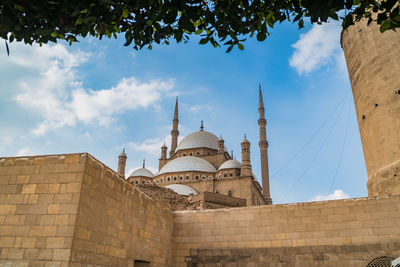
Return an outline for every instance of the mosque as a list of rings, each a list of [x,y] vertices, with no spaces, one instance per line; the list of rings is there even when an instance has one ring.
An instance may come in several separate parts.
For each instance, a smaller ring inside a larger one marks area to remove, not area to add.
[[[271,205],[268,168],[268,147],[265,115],[261,89],[259,97],[259,110],[260,148],[262,188],[255,179],[250,162],[250,142],[245,138],[241,143],[241,163],[230,156],[222,138],[203,129],[186,136],[178,145],[178,103],[176,103],[173,121],[171,149],[162,145],[158,173],[153,173],[143,166],[125,178],[126,154],[122,153],[119,157],[117,173],[88,153],[7,157],[0,157],[0,266],[125,266],[169,267],[224,266],[334,267],[339,266],[372,267],[399,266],[400,258],[400,117],[400,33],[393,31],[380,32],[379,27],[364,21],[350,27],[342,32],[341,41],[349,73],[368,176],[368,196],[349,199]],[[192,199],[200,198],[201,202],[198,209],[173,209],[153,196],[166,197],[166,191],[177,197]],[[157,189],[152,196],[144,191],[145,187]]]
[[[266,124],[261,85],[259,91],[259,118],[260,138],[259,142],[262,174],[262,188],[258,182],[252,170],[250,159],[250,143],[245,136],[241,144],[241,150],[242,162],[237,161],[229,154],[222,138],[204,130],[203,121],[199,130],[186,136],[178,145],[179,126],[178,111],[178,99],[176,100],[171,135],[171,148],[167,157],[168,147],[164,144],[161,148],[161,154],[158,173],[153,174],[149,169],[145,168],[145,164],[131,173],[127,179],[132,185],[153,184],[171,189],[180,195],[200,195],[206,192],[209,197],[217,194],[224,195],[223,204],[214,197],[214,202],[218,202],[216,207],[227,206],[254,206],[272,204],[269,187],[268,154],[268,143],[266,139]],[[118,166],[118,174],[124,177],[127,155],[123,152],[119,155]]]

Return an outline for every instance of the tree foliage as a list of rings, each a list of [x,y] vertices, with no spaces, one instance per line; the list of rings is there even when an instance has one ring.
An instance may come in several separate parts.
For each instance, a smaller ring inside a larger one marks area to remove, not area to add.
[[[192,34],[201,35],[200,44],[210,44],[215,47],[222,44],[227,46],[228,53],[235,46],[242,50],[245,39],[254,36],[260,41],[264,41],[276,23],[286,21],[297,23],[298,27],[303,28],[305,19],[310,19],[312,23],[321,23],[330,20],[342,20],[344,28],[365,17],[369,23],[376,21],[380,26],[381,32],[400,27],[399,0],[235,0],[46,0],[0,0],[0,36],[9,42],[20,41],[29,44],[55,42],[59,40],[65,40],[71,43],[76,42],[79,37],[93,36],[100,39],[104,37],[115,38],[122,33],[125,37],[125,46],[132,45],[136,50],[145,47],[151,48],[154,43],[168,44],[172,40],[178,42],[187,41]],[[339,18],[339,13],[345,15]]]

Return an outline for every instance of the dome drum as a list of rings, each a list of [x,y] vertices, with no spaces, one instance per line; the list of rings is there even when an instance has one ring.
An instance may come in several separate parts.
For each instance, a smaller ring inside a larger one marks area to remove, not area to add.
[[[214,179],[215,175],[215,173],[210,172],[190,171],[186,171],[188,172],[167,173],[158,175],[153,179],[157,183],[165,184],[176,183],[188,183],[197,182],[205,180],[210,180]]]

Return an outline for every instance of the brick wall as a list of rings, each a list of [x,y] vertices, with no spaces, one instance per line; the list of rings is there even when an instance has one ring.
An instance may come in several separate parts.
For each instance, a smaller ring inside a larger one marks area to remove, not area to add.
[[[74,228],[80,195],[81,185],[86,156],[78,154],[46,156],[23,158],[0,158],[0,265],[27,266],[28,264],[36,266],[43,266],[47,263],[58,264],[57,266],[66,266],[69,260]]]
[[[285,248],[291,251],[293,261],[285,266],[294,266],[299,256],[307,254],[317,255],[329,247],[333,249],[344,249],[343,255],[347,253],[346,257],[342,257],[345,266],[363,266],[350,264],[346,259],[359,260],[353,264],[359,264],[378,253],[400,252],[400,247],[398,243],[394,248],[394,243],[400,241],[400,196],[393,196],[389,198],[368,199],[366,198],[266,206],[200,211],[178,211],[174,213],[173,246],[173,266],[186,266],[184,257],[191,256],[190,250],[211,250],[218,255],[219,251],[225,256],[229,253],[240,255],[239,251],[245,249],[252,255],[258,254],[253,249],[276,249]],[[357,254],[345,249],[345,247],[354,247],[360,245],[364,245],[372,247],[360,260]],[[261,264],[260,257],[269,255],[267,250],[263,253],[254,258],[254,264]],[[281,266],[279,257],[270,262],[271,266]],[[375,246],[381,243],[389,243],[385,251]],[[336,266],[327,262],[322,266]]]

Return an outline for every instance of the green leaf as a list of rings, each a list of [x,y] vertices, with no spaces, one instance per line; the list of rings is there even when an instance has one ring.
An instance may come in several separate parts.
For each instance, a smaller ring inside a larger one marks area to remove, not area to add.
[[[55,37],[54,38],[58,37],[58,36],[57,32],[52,32],[51,35],[51,37]]]
[[[256,38],[257,36],[257,40],[260,41],[264,41],[265,40],[267,36],[266,37],[266,33],[260,32],[258,32]]]
[[[238,47],[240,50],[244,50],[244,46],[242,44],[238,43]]]
[[[209,41],[208,37],[204,37],[206,38],[201,39],[199,43],[203,45],[207,43]]]
[[[127,9],[123,9],[122,12],[122,18],[127,18],[129,15],[129,13]]]
[[[382,33],[391,28],[391,25],[389,21],[383,21],[380,27],[380,32]]]

